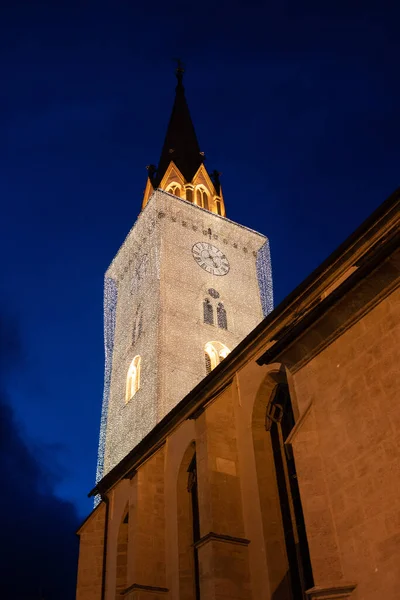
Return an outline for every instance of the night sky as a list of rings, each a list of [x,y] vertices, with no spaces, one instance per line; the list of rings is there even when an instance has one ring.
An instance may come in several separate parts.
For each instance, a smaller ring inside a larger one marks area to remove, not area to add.
[[[186,65],[185,86],[191,112],[208,170],[220,170],[228,217],[270,237],[276,305],[296,286],[368,216],[399,184],[400,162],[399,3],[382,1],[288,2],[227,1],[173,2],[2,0],[0,7],[0,182],[1,214],[0,387],[1,531],[5,531],[0,559],[7,558],[9,577],[1,577],[1,598],[11,591],[14,599],[46,598],[73,598],[75,562],[74,529],[93,507],[86,494],[94,484],[103,377],[103,274],[139,213],[146,177],[146,164],[157,163],[174,97],[174,57],[180,57]],[[16,592],[12,572],[28,561],[31,565],[30,583]],[[60,561],[54,547],[65,549],[65,561]]]

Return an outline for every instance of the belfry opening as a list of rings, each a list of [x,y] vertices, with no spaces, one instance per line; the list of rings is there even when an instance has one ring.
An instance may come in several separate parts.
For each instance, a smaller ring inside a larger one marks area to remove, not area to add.
[[[225,208],[220,179],[220,174],[216,169],[209,173],[205,166],[205,153],[201,151],[186,99],[183,82],[184,70],[181,64],[176,70],[177,83],[173,107],[158,165],[151,164],[147,167],[148,177],[141,208],[144,208],[154,190],[161,189],[218,215],[225,216]]]

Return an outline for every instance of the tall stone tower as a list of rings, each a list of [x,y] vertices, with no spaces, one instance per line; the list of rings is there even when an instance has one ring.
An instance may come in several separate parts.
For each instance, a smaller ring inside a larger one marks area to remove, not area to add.
[[[163,418],[197,384],[272,310],[272,282],[268,241],[264,236],[226,218],[224,199],[217,171],[209,174],[204,165],[204,154],[200,149],[187,105],[183,84],[183,69],[178,67],[175,100],[158,166],[149,165],[141,213],[106,273],[104,303],[106,365],[98,460],[97,481],[117,465]]]

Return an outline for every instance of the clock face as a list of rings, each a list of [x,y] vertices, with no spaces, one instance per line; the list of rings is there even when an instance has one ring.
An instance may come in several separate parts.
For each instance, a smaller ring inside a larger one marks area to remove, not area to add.
[[[229,261],[223,252],[208,242],[197,242],[192,249],[193,257],[199,265],[201,267],[209,273],[220,276],[225,275],[229,272]]]

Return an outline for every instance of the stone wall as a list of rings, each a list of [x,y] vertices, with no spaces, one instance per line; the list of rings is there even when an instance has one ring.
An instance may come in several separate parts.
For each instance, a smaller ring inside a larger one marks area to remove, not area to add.
[[[164,470],[165,450],[163,446],[140,468],[132,481],[132,487],[133,501],[130,505],[129,526],[130,563],[128,589],[132,586],[132,592],[124,596],[129,600],[137,599],[143,593],[143,589],[150,588],[157,599],[166,587],[165,542],[165,511],[164,488]]]
[[[398,290],[382,300],[299,370],[291,374],[279,364],[259,366],[253,357],[244,362],[220,394],[209,399],[204,409],[169,432],[166,443],[140,464],[130,480],[122,479],[109,494],[112,498],[110,514],[106,600],[115,600],[118,533],[125,508],[129,504],[128,574],[124,600],[152,599],[189,600],[195,599],[191,514],[187,486],[187,467],[196,449],[201,539],[197,542],[202,600],[279,600],[288,594],[283,584],[288,569],[269,432],[265,429],[265,414],[277,383],[287,376],[297,422],[289,440],[293,447],[310,551],[315,587],[309,598],[347,598],[354,600],[397,599],[400,582],[399,565],[400,549],[400,449],[399,445],[400,407],[396,392],[399,388],[400,296]],[[77,600],[100,600],[105,504],[101,504],[82,527]]]
[[[80,542],[76,600],[101,600],[103,556],[105,517],[105,504],[101,503],[93,512],[84,524],[79,532]]]
[[[197,468],[198,478],[201,539],[198,546],[200,569],[200,586],[202,597],[218,600],[228,599],[239,600],[251,598],[248,552],[248,541],[245,537],[241,492],[241,487],[234,406],[233,386],[229,386],[196,421],[197,443]]]
[[[295,388],[301,413],[312,403],[299,426],[293,442],[312,560],[315,582],[321,586],[336,579],[355,582],[357,586],[351,598],[355,600],[373,600],[379,596],[388,600],[397,598],[400,584],[400,404],[399,399],[400,377],[400,294],[398,290],[384,299],[295,375]]]

